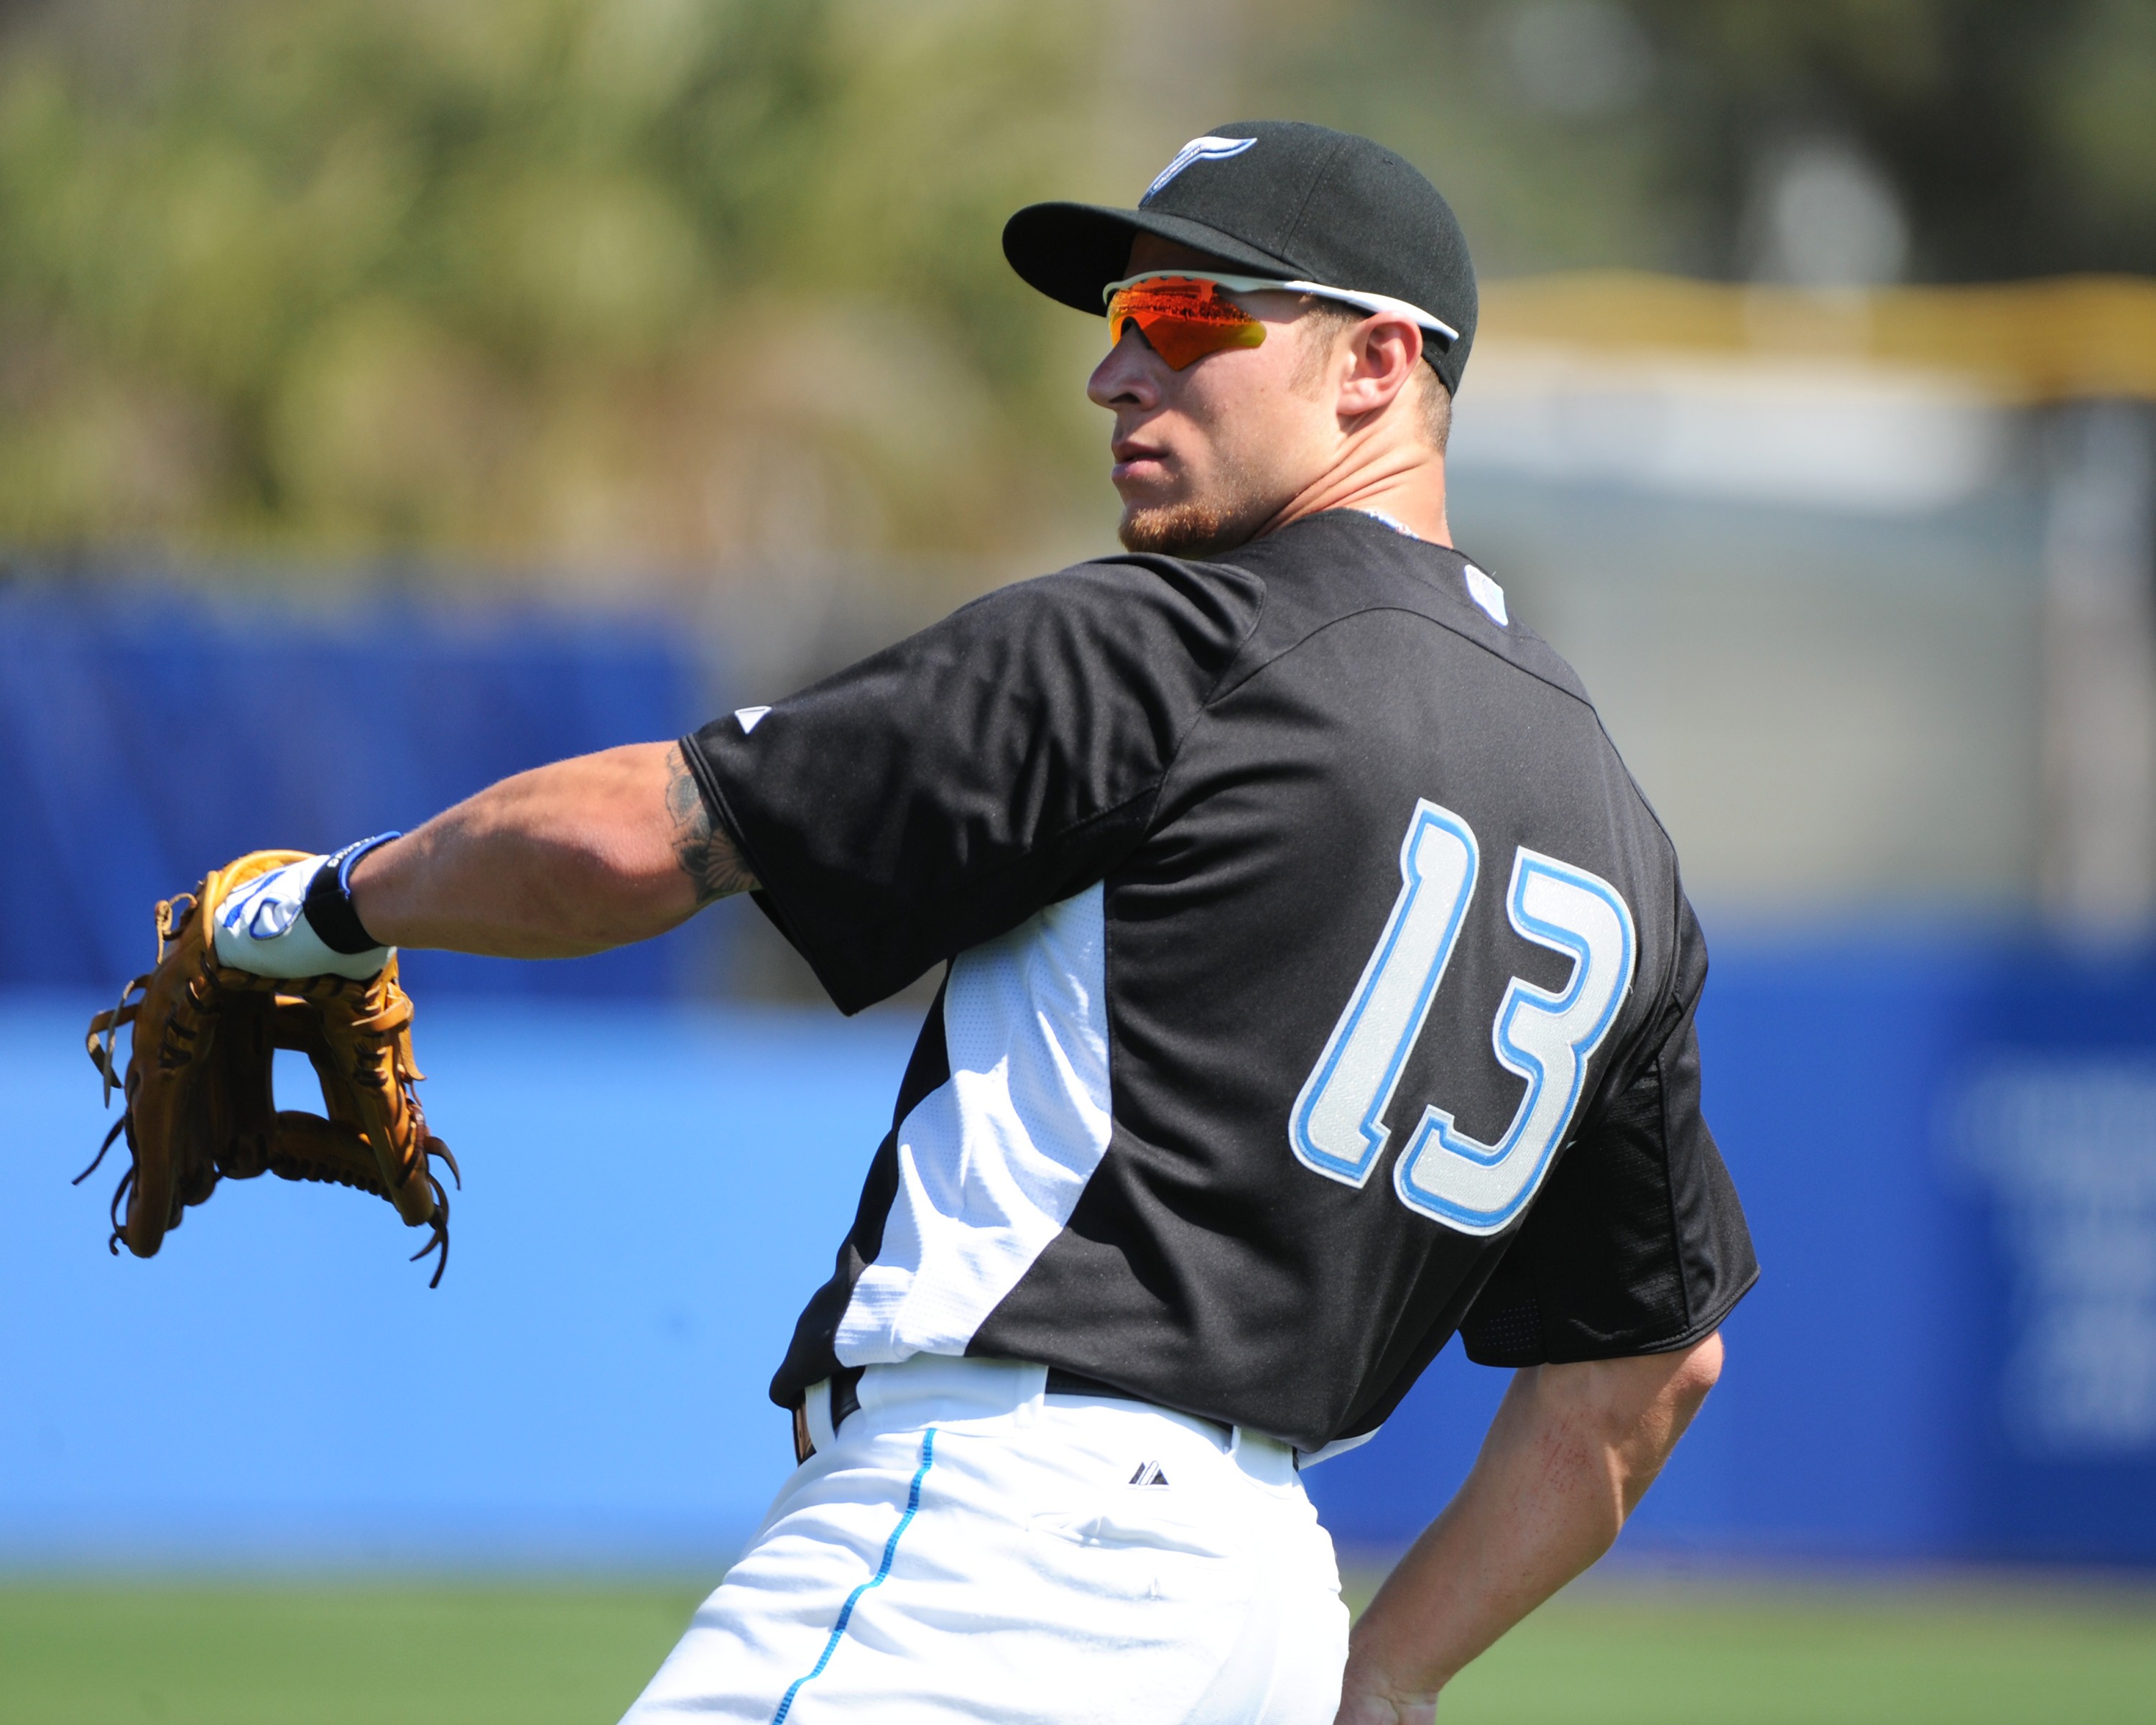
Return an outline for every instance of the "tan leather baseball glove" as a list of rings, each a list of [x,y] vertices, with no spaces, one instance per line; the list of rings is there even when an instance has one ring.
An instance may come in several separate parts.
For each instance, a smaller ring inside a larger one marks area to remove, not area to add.
[[[208,875],[192,893],[157,905],[158,954],[154,969],[129,983],[117,1007],[92,1019],[86,1045],[110,1094],[121,1085],[126,1107],[80,1184],[124,1132],[133,1162],[113,1194],[110,1248],[150,1258],[188,1206],[206,1201],[221,1178],[251,1178],[262,1173],[352,1186],[390,1201],[408,1226],[431,1225],[431,1237],[413,1258],[440,1253],[429,1286],[439,1285],[448,1256],[448,1197],[430,1163],[437,1157],[458,1177],[448,1146],[429,1134],[413,1086],[423,1076],[413,1062],[410,1032],[413,1004],[399,985],[394,952],[365,979],[333,974],[295,978],[260,975],[219,963],[213,936],[214,912],[234,889],[271,870],[310,860],[303,852],[261,850]],[[273,1051],[281,1048],[306,1054],[320,1081],[326,1115],[276,1109],[272,1085]],[[123,1079],[116,1065],[115,1034],[131,1024],[131,1048]]]

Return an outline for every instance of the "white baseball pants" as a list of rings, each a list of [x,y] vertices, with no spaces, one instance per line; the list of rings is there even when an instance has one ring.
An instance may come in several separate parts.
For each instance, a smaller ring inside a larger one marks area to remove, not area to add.
[[[828,1384],[811,1392],[808,1415],[817,1452],[787,1481],[767,1520],[624,1720],[624,1725],[721,1720],[757,1725],[977,1721],[990,1725],[1330,1725],[1337,1704],[1348,1631],[1333,1551],[1300,1485],[1290,1449],[1274,1440],[1114,1398],[1044,1394],[1042,1366],[923,1356],[865,1371],[857,1389],[861,1408],[831,1432]]]

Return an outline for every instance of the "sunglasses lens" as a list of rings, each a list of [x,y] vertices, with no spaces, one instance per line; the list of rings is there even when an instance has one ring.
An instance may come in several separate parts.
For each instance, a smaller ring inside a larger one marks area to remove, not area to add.
[[[1149,343],[1172,369],[1179,371],[1207,354],[1233,347],[1255,347],[1265,340],[1265,325],[1220,294],[1213,281],[1196,279],[1160,278],[1117,290],[1109,300],[1107,312],[1111,344],[1121,340],[1126,323],[1135,322]]]

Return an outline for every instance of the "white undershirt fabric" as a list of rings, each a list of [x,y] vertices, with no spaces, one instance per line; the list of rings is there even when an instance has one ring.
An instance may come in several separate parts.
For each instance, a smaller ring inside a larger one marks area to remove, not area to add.
[[[1509,627],[1508,610],[1502,586],[1471,562],[1464,566],[1463,578],[1471,598],[1501,627]],[[1398,519],[1379,510],[1364,508],[1358,511],[1405,537],[1419,541],[1420,536]]]

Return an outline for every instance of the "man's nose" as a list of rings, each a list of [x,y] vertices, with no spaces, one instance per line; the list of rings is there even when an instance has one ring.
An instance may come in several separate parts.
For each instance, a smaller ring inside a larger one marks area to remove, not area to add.
[[[1145,339],[1134,321],[1125,321],[1120,338],[1093,372],[1087,386],[1088,398],[1096,405],[1104,408],[1133,405],[1148,408],[1158,401],[1164,362]]]

